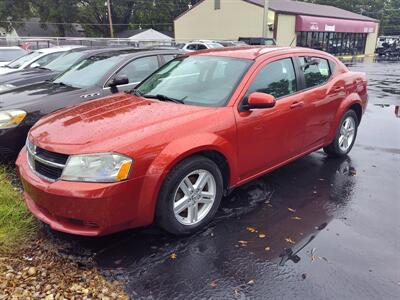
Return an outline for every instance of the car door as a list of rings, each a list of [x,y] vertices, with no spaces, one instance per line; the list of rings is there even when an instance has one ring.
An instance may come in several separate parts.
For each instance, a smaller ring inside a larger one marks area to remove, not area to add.
[[[122,85],[118,85],[117,87],[119,91],[127,91],[132,89],[151,74],[158,69],[160,65],[158,55],[152,55],[150,56],[140,57],[133,60],[129,62],[117,71],[107,82],[104,89],[110,89],[108,85],[113,78],[120,75],[124,75],[128,77],[129,83]]]
[[[344,84],[344,80],[336,82],[333,88],[328,88],[331,86],[327,83],[331,80],[334,63],[330,64],[328,59],[320,57],[313,57],[299,56],[299,62],[301,71],[303,78],[304,90],[303,95],[305,123],[304,134],[304,147],[306,151],[322,145],[329,132],[338,107],[340,103],[346,96]]]
[[[262,64],[252,76],[244,97],[239,107],[239,112],[236,114],[238,145],[238,161],[240,177],[246,178],[271,168],[293,157],[301,151],[302,135],[303,126],[301,126],[303,110],[301,99],[301,95],[297,92],[299,84],[292,58],[288,57],[282,57]],[[240,110],[246,103],[249,95],[254,92],[260,92],[273,95],[276,99],[275,107],[263,109]]]

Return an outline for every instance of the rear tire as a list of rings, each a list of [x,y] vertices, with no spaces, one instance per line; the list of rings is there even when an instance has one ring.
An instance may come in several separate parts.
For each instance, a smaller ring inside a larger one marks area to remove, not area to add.
[[[323,148],[324,150],[329,156],[340,157],[346,156],[351,150],[353,146],[356,139],[358,126],[358,119],[357,115],[354,110],[348,110],[343,116],[339,125],[336,132],[335,138],[331,144]]]
[[[223,195],[223,178],[221,172],[216,164],[211,159],[198,155],[186,159],[175,166],[167,176],[163,184],[159,194],[156,212],[156,221],[161,228],[175,235],[187,235],[195,232],[210,222],[216,213]]]

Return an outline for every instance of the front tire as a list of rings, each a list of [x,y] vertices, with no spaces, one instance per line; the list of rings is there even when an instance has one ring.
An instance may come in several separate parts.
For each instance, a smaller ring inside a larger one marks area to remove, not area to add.
[[[205,157],[197,155],[184,160],[175,166],[167,176],[164,182],[159,194],[156,212],[156,222],[165,230],[175,235],[186,235],[191,234],[208,224],[217,212],[223,193],[223,178],[220,170],[216,164],[211,160]]]
[[[323,148],[326,153],[331,156],[338,157],[342,157],[347,155],[351,150],[353,146],[356,139],[358,126],[359,121],[357,115],[354,110],[348,110],[343,116],[339,125],[336,132],[335,138],[331,144]]]

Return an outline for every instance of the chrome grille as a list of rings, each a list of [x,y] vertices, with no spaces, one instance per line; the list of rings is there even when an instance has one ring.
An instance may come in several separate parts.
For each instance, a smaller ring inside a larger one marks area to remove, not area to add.
[[[61,176],[64,168],[69,157],[68,155],[53,152],[37,147],[28,140],[26,145],[28,162],[30,167],[38,176],[50,181],[54,181],[58,180]]]

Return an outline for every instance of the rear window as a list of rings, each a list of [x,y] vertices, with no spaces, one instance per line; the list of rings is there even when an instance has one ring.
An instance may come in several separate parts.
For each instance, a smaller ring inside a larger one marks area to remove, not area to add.
[[[26,54],[27,53],[25,50],[21,49],[1,49],[0,52],[0,62],[8,62],[13,60]]]
[[[301,68],[304,74],[305,80],[306,88],[310,88],[316,86],[318,86],[328,81],[331,75],[331,69],[330,71],[329,61],[326,59],[315,57],[300,57],[300,62]]]

